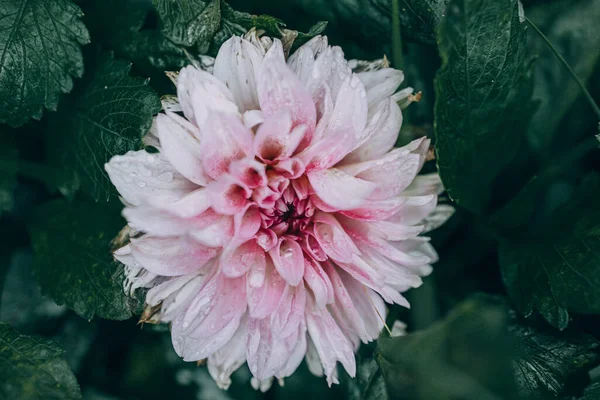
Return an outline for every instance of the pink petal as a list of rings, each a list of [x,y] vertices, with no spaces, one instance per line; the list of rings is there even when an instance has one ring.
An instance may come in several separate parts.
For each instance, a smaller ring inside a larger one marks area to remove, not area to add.
[[[319,263],[309,259],[305,259],[305,272],[304,279],[315,299],[315,304],[317,308],[324,308],[327,304],[331,304],[334,300],[334,294],[333,287],[329,278]]]
[[[220,263],[222,272],[226,277],[235,278],[243,275],[253,267],[259,268],[266,263],[264,250],[256,243],[256,240],[252,239],[238,246],[237,244],[231,243],[223,252],[220,259]]]
[[[358,178],[374,183],[377,187],[370,196],[371,199],[378,200],[386,199],[400,194],[409,186],[414,179],[420,167],[421,155],[402,148],[398,148],[393,150],[380,158],[375,160],[345,166],[340,168],[345,172]]]
[[[327,309],[318,309],[310,306],[306,314],[306,321],[309,334],[324,368],[324,371],[329,385],[335,381],[334,376],[337,361],[340,361],[349,375],[354,378],[356,371],[356,366],[353,347],[349,340],[345,336]]]
[[[352,176],[338,169],[333,168],[325,170],[315,170],[308,172],[307,176],[316,194],[323,202],[337,210],[350,210],[361,206],[376,188],[375,184]]]
[[[215,76],[224,82],[231,92],[234,100],[240,112],[244,112],[248,110],[254,110],[259,108],[256,86],[256,75],[263,57],[255,46],[246,40],[235,36],[225,42],[221,47],[215,60],[214,71]]]
[[[185,218],[175,215],[171,212],[150,206],[140,206],[138,207],[126,207],[122,212],[129,225],[136,230],[162,237],[169,236],[180,235],[203,229],[216,222],[221,217],[210,208],[199,215],[189,218]]]
[[[213,179],[217,179],[227,172],[232,161],[243,159],[252,145],[252,132],[246,128],[237,117],[220,113],[213,113],[206,123],[207,129],[210,134],[205,135],[201,144],[202,160],[202,164],[207,174]]]
[[[364,141],[365,136],[371,133],[365,129],[367,121],[367,107],[365,90],[363,85],[355,75],[350,75],[342,85],[333,111],[329,117],[322,137],[305,150],[303,157],[307,163],[307,169],[321,170],[329,168],[337,163]]]
[[[238,112],[237,107],[233,102],[233,97],[231,93],[224,83],[210,73],[198,69],[192,66],[189,66],[182,69],[179,73],[177,81],[177,96],[182,109],[186,118],[193,124],[203,129],[207,118],[213,111],[236,114]]]
[[[368,139],[344,158],[343,163],[345,164],[355,162],[366,161],[378,158],[392,149],[397,140],[403,120],[402,113],[399,106],[391,99],[390,99],[379,104],[370,118],[365,131],[367,131],[364,136]]]
[[[209,209],[216,217],[211,223],[199,229],[190,230],[189,235],[195,240],[200,243],[210,247],[222,247],[230,241],[234,234],[234,224],[233,217],[229,216],[222,216]]]
[[[306,290],[303,284],[300,284],[296,286],[289,286],[286,288],[277,308],[273,314],[271,314],[271,326],[274,332],[283,337],[290,335],[296,331],[299,326],[303,323],[306,303]]]
[[[294,373],[301,363],[303,358],[306,355],[307,345],[306,328],[303,322],[298,328],[298,339],[295,345],[288,356],[287,360],[283,366],[275,376],[278,378],[284,378],[290,376]]]
[[[232,373],[242,366],[246,359],[246,316],[240,322],[238,329],[226,345],[209,356],[207,362],[208,371],[217,384],[222,389],[227,390],[231,384],[231,378]]]
[[[369,108],[376,105],[382,101],[385,100],[395,93],[397,89],[404,80],[404,75],[402,71],[391,68],[385,68],[380,70],[364,72],[357,74],[363,83],[367,92]]]
[[[281,42],[277,38],[265,56],[258,75],[258,93],[261,109],[266,117],[273,116],[285,110],[291,112],[292,126],[306,125],[307,129],[304,145],[310,142],[316,122],[316,113],[314,103],[310,94],[284,62]]]
[[[146,235],[138,239],[132,239],[131,246],[134,256],[139,263],[146,269],[157,274],[165,276],[171,276],[184,275],[198,270],[207,264],[207,262],[217,255],[217,250],[199,244],[185,236],[181,237],[161,238]]]
[[[127,203],[133,206],[138,206],[142,204],[168,204],[177,201],[198,187],[183,177],[162,154],[150,154],[142,150],[135,152],[131,151],[123,155],[115,156],[104,166],[113,184]]]
[[[193,182],[203,186],[207,185],[211,179],[204,170],[202,163],[202,154],[200,138],[200,134],[197,128],[181,117],[176,114],[168,112],[167,114],[159,114],[156,119],[157,123],[157,127],[163,152],[175,168],[184,176]]]
[[[292,354],[296,348],[301,335],[299,330],[285,337],[281,336],[271,327],[270,318],[258,319],[250,318],[247,326],[246,355],[248,366],[254,377],[260,381],[273,377],[283,370]]]
[[[360,254],[359,250],[354,243],[351,237],[345,232],[343,228],[333,215],[321,212],[317,212],[314,217],[314,234],[320,246],[330,258],[337,261],[344,262],[350,262],[354,254]]]
[[[253,158],[250,157],[234,161],[229,165],[229,173],[233,176],[245,186],[250,189],[254,189],[266,185],[267,179],[265,168],[265,165],[259,162]]]
[[[368,200],[359,207],[351,210],[342,211],[342,214],[351,218],[366,221],[374,221],[387,219],[393,216],[401,214],[401,210],[405,209],[407,205],[413,198],[402,196],[396,196],[383,200]],[[424,201],[431,201],[431,197],[430,199]]]
[[[262,160],[268,162],[290,158],[304,137],[307,129],[306,125],[298,125],[292,130],[293,123],[291,114],[286,108],[266,118],[264,122],[258,128],[254,141],[254,153]]]
[[[304,272],[304,257],[300,245],[295,241],[288,238],[282,237],[274,248],[269,251],[269,254],[275,267],[284,280],[290,285],[295,286],[301,282]]]
[[[212,207],[218,213],[226,215],[233,215],[241,211],[247,206],[251,191],[245,188],[233,177],[227,174],[223,176],[218,180],[212,182],[208,187],[208,194],[209,194]]]
[[[238,213],[234,217],[235,239],[244,241],[255,236],[259,229],[261,224],[261,215],[258,209],[255,205],[249,204],[246,209]]]
[[[286,284],[282,277],[278,274],[274,267],[270,257],[266,257],[266,265],[254,265],[249,272],[247,278],[247,300],[249,308],[249,312],[252,317],[257,319],[264,318],[274,312],[278,306],[284,291]]]

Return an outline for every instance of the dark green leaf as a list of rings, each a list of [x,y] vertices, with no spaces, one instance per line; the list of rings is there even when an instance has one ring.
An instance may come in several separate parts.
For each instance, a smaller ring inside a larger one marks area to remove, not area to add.
[[[531,400],[554,398],[561,398],[569,394],[575,394],[568,392],[568,383],[578,376],[585,378],[589,369],[595,365],[600,359],[598,342],[592,337],[586,334],[571,331],[559,332],[539,329],[514,323],[510,329],[516,337],[517,356],[514,362],[515,376],[521,392],[524,397]]]
[[[511,365],[511,341],[507,329],[507,314],[504,302],[492,297],[480,295],[466,300],[450,313],[447,318],[426,330],[400,337],[378,339],[377,361],[380,366],[388,388],[388,392],[392,398],[438,400],[447,399],[482,400],[503,398],[515,400],[516,394]]]
[[[565,0],[539,5],[528,10],[528,17],[535,22],[565,59],[583,82],[588,82],[600,59],[600,37],[597,33],[596,25],[600,18],[600,1],[582,1],[576,2]],[[532,30],[529,31],[530,54],[540,54],[536,64],[534,98],[540,101],[540,107],[533,117],[528,135],[533,147],[544,152],[552,145],[561,121],[575,101],[582,93],[577,83],[560,62],[544,40]]]
[[[86,14],[84,20],[90,31],[93,41],[99,43],[106,48],[114,50],[116,55],[129,60],[143,67],[152,67],[161,71],[170,70],[177,70],[188,64],[189,60],[182,47],[177,45],[163,35],[161,31],[155,28],[144,28],[144,23],[153,9],[151,2],[141,2],[133,0],[87,0],[82,4],[82,8]],[[111,24],[106,24],[106,20],[110,20]],[[119,12],[115,13],[116,8]]]
[[[547,218],[551,221],[543,224],[529,236],[517,236],[510,240],[505,240],[500,244],[499,258],[503,279],[511,298],[520,312],[527,316],[534,310],[539,311],[549,323],[560,329],[564,329],[568,323],[568,311],[583,313],[600,313],[600,214],[595,207],[600,189],[597,178],[583,179],[582,187],[574,193],[571,202]],[[531,204],[530,196],[523,193],[521,202],[515,203],[515,207],[524,202]]]
[[[347,374],[343,373],[341,377],[341,384],[345,387],[347,400],[386,400],[389,398],[383,375],[376,361],[372,358],[364,358],[357,355],[357,370],[355,378],[350,378]]]
[[[13,206],[13,190],[16,185],[16,176],[18,168],[18,153],[14,141],[14,136],[15,132],[11,129],[3,129],[0,133],[0,217],[4,211],[10,211]]]
[[[600,382],[596,382],[591,385],[585,389],[584,394],[584,396],[579,400],[596,400],[600,399]]]
[[[71,203],[59,199],[43,205],[35,211],[29,227],[36,256],[34,269],[43,292],[60,304],[65,304],[84,318],[90,319],[97,315],[103,318],[122,320],[131,317],[137,310],[137,301],[126,296],[123,289],[123,266],[113,260],[110,247],[111,242],[125,224],[120,215],[121,204],[99,203],[79,199]]]
[[[129,77],[130,64],[122,60],[115,59],[109,54],[100,54],[88,69],[83,80],[52,121],[49,142],[49,153],[54,162],[68,170],[76,171],[82,188],[94,198],[107,200],[114,190],[104,170],[104,165],[114,154],[123,154],[130,150],[137,150],[140,146],[141,138],[151,126],[153,115],[159,112],[161,108],[160,99],[148,85],[148,80]]]
[[[69,92],[73,85],[72,77],[80,77],[83,72],[83,61],[80,46],[89,42],[89,34],[80,19],[82,14],[80,9],[69,0],[5,0],[0,3],[0,122],[16,126],[22,125],[31,118],[40,119],[44,107],[56,111],[60,94]]]
[[[519,21],[519,8],[517,0],[451,0],[447,15],[438,28],[439,49],[443,64],[436,78],[435,128],[436,132],[436,149],[440,174],[450,196],[459,204],[476,213],[485,213],[489,207],[492,182],[513,158],[521,144],[532,109],[530,100],[532,87],[529,81],[525,60],[526,50],[526,37],[525,26]]]
[[[208,50],[212,39],[219,29],[221,20],[221,5],[220,0],[152,0],[160,17],[161,23],[161,29],[164,35],[179,46],[190,47],[194,46],[200,54],[205,54]]]
[[[0,379],[0,398],[14,400],[62,400],[81,399],[81,393],[76,379],[63,356],[64,351],[59,345],[52,341],[38,336],[24,336],[4,323],[0,323]]]

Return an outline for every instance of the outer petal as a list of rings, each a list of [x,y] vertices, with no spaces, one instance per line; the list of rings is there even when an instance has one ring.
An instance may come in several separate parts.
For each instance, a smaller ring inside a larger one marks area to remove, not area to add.
[[[221,389],[227,390],[231,384],[231,374],[240,367],[246,361],[246,329],[247,319],[245,316],[241,321],[237,330],[227,344],[208,357],[207,365],[209,373]]]
[[[352,176],[339,169],[326,169],[328,170],[311,171],[307,174],[310,182],[316,194],[321,200],[334,209],[341,210],[350,210],[361,206],[376,188],[375,184]]]
[[[130,205],[137,206],[144,204],[167,204],[177,201],[197,187],[177,172],[162,154],[150,154],[143,150],[138,151],[131,151],[123,155],[115,156],[104,166],[111,180],[125,201]]]
[[[185,236],[181,237],[161,238],[146,235],[138,239],[132,239],[131,246],[133,254],[137,261],[146,269],[159,275],[166,276],[173,276],[184,275],[198,270],[204,266],[217,254],[217,250],[203,246]]]
[[[256,240],[252,239],[238,246],[234,244],[224,250],[221,256],[221,263],[222,273],[226,276],[232,278],[238,277],[243,275],[253,267],[260,269],[266,263],[264,250],[256,243]]]
[[[214,75],[227,85],[232,94],[234,101],[242,113],[248,110],[255,110],[259,108],[256,85],[256,75],[263,57],[256,47],[248,41],[239,37],[234,36],[225,42],[221,47],[215,60],[214,71]]]
[[[394,94],[399,86],[404,80],[404,76],[403,72],[392,68],[385,68],[380,70],[364,72],[357,74],[366,88],[369,108],[378,104],[378,103]]]
[[[338,383],[334,376],[337,361],[340,361],[350,376],[354,378],[356,371],[356,366],[353,347],[349,340],[346,338],[333,318],[327,309],[318,309],[310,306],[306,316],[308,331],[324,368],[328,383]]]
[[[387,100],[380,102],[370,118],[367,127],[364,129],[369,132],[364,135],[367,139],[357,148],[350,153],[343,161],[344,164],[375,159],[391,150],[396,142],[399,134],[403,119],[401,109],[392,98]]]
[[[327,124],[322,137],[302,154],[303,159],[307,162],[307,169],[321,170],[331,167],[337,163],[364,141],[364,137],[371,133],[365,129],[367,121],[367,105],[364,87],[358,78],[353,74],[344,81],[341,87],[331,115],[326,116]]]
[[[177,95],[182,109],[186,118],[195,125],[203,129],[206,119],[212,112],[217,111],[223,113],[237,114],[237,107],[233,102],[233,97],[231,93],[224,83],[210,73],[198,69],[192,66],[189,66],[182,69],[179,74],[177,82]]]
[[[341,262],[350,262],[354,254],[360,254],[360,252],[350,236],[345,232],[343,228],[333,215],[327,213],[319,212],[314,215],[314,234],[320,246],[331,259]]]
[[[172,337],[175,351],[187,361],[195,361],[206,358],[225,345],[235,333],[246,310],[245,292],[245,277],[233,279],[226,278],[217,272],[211,277],[207,279],[204,285],[184,312],[173,321],[172,330]]]
[[[315,300],[315,306],[318,308],[324,308],[326,305],[334,302],[334,294],[333,287],[328,275],[325,272],[321,266],[321,264],[313,260],[305,259],[305,272],[304,279],[307,286],[311,290]]]
[[[163,151],[170,162],[180,173],[190,180],[200,185],[205,186],[211,179],[205,172],[202,164],[200,136],[198,129],[187,121],[176,114],[170,112],[166,114],[159,114],[157,117],[157,127]]]

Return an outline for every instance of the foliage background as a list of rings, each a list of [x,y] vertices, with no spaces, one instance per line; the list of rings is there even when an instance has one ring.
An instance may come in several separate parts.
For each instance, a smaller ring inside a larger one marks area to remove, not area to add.
[[[399,0],[398,20],[393,19],[391,1],[383,0],[209,0],[0,0],[0,289],[0,399],[301,399],[342,398],[361,399],[600,399],[600,318],[600,238],[598,118],[575,82],[541,38],[523,21],[517,0]],[[119,203],[101,167],[112,156],[138,147],[160,105],[160,96],[174,92],[163,71],[179,69],[201,54],[213,55],[225,38],[255,26],[275,35],[282,35],[283,22],[299,32],[298,43],[325,28],[331,42],[342,46],[348,58],[373,59],[386,55],[405,70],[406,83],[424,94],[421,102],[408,107],[398,145],[425,134],[434,140],[438,166],[457,213],[431,236],[441,258],[422,288],[408,292],[412,310],[391,307],[388,326],[398,319],[407,322],[409,335],[391,339],[384,333],[378,342],[360,348],[358,375],[329,390],[324,380],[311,376],[304,365],[292,377],[263,394],[250,388],[248,369],[239,370],[228,393],[218,390],[203,366],[181,362],[172,350],[166,326],[137,325],[141,299],[126,297],[122,291],[122,267],[110,257],[111,242],[123,225]],[[600,0],[523,0],[524,14],[539,26],[585,84],[597,104],[600,100]],[[400,22],[402,57],[392,51],[394,22]]]

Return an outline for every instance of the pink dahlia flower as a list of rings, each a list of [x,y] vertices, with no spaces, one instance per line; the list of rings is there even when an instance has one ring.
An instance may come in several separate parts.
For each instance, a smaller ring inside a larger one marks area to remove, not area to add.
[[[429,274],[437,254],[422,233],[427,227],[427,217],[436,207],[440,183],[436,175],[419,176],[430,142],[421,138],[401,148],[393,148],[403,119],[397,103],[411,92],[395,92],[403,79],[402,72],[388,68],[354,74],[340,47],[329,47],[325,37],[317,37],[298,49],[287,61],[280,40],[247,40],[234,36],[220,48],[212,73],[190,66],[181,70],[176,80],[178,102],[159,115],[145,142],[153,145],[159,153],[137,151],[113,157],[105,168],[127,207],[122,212],[133,232],[129,243],[114,254],[127,267],[127,291],[147,287],[145,320],[170,322],[174,349],[186,362],[207,359],[209,372],[221,387],[229,386],[231,374],[245,362],[259,384],[291,375],[305,357],[311,372],[327,376],[328,383],[337,382],[336,365],[339,361],[351,376],[355,376],[355,351],[360,343],[378,338],[386,313],[385,302],[410,306],[400,293],[420,285],[422,276]]]

